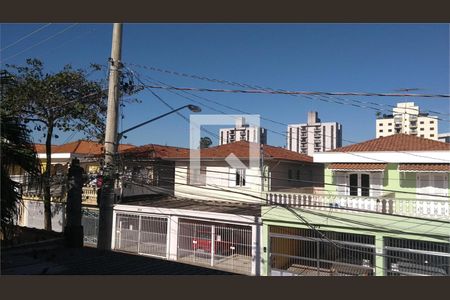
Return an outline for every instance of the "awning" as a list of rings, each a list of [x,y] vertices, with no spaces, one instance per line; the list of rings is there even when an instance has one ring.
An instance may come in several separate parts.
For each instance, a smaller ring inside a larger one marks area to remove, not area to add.
[[[423,163],[421,164],[399,164],[399,171],[408,172],[450,172],[450,164],[435,164]]]
[[[328,168],[333,170],[336,171],[384,171],[387,165],[387,163],[332,163],[328,165]]]

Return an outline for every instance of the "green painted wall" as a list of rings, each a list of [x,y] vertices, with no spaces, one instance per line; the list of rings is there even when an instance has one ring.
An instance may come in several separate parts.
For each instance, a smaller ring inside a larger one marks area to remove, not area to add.
[[[405,199],[416,199],[416,195],[413,193],[416,193],[416,172],[398,172],[398,164],[388,164],[386,169],[384,173],[383,184],[383,189],[388,190],[399,191],[395,193],[395,197]],[[324,173],[325,189],[329,194],[335,194],[337,190],[335,186],[329,184],[337,184],[333,176],[333,172],[328,168],[328,164],[326,164]],[[448,195],[450,195],[450,176],[447,176],[448,182]],[[387,191],[384,193],[388,194],[391,193]]]
[[[415,199],[415,195],[410,193],[416,193],[416,172],[398,172],[398,164],[388,164],[388,165],[384,173],[383,187],[387,190],[402,191],[400,192],[396,192],[395,195],[396,198],[411,199]],[[402,192],[409,192],[407,193],[400,193]]]
[[[311,225],[313,225],[318,229],[329,231],[363,234],[375,236],[375,245],[377,253],[382,253],[384,246],[384,237],[391,237],[434,242],[450,242],[450,223],[440,222],[435,220],[415,219],[409,217],[386,215],[371,213],[360,214],[330,211],[295,210]],[[269,226],[276,226],[302,228],[311,228],[293,213],[282,207],[276,207],[264,206],[262,209],[263,232],[262,247],[266,247],[268,253],[263,255],[265,255],[265,259],[262,265],[262,275],[268,275],[269,269],[269,265],[268,254],[270,251],[268,238],[269,232]],[[385,259],[382,255],[377,255],[376,260],[375,275],[380,276],[385,275],[384,265]]]
[[[329,169],[328,168],[328,164],[325,165],[324,174],[324,183],[325,183],[324,187],[326,192],[330,194],[336,194],[336,192],[337,190],[335,185],[331,185],[334,184],[336,184],[335,180],[333,176],[333,172]]]

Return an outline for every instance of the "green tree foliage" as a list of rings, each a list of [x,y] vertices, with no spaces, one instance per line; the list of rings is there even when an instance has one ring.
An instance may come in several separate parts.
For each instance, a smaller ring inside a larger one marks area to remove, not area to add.
[[[206,148],[208,148],[211,144],[212,146],[212,140],[208,137],[201,137],[200,142],[200,147],[201,149]]]
[[[56,73],[45,73],[43,63],[36,59],[27,59],[25,66],[7,65],[7,71],[11,76],[14,83],[3,96],[4,105],[12,115],[20,116],[21,120],[28,123],[30,129],[41,132],[45,139],[46,151],[46,167],[43,175],[44,205],[44,225],[46,230],[51,230],[50,188],[51,147],[52,139],[58,137],[55,133],[55,129],[65,132],[70,131],[84,132],[87,137],[101,141],[104,137],[105,122],[107,105],[107,91],[104,80],[89,79],[90,75],[103,68],[98,65],[91,65],[90,70],[73,69],[71,65],[67,65],[60,71]],[[133,83],[133,79],[127,74],[121,74],[120,89],[122,95],[132,95],[140,90]]]
[[[21,201],[21,185],[10,178],[12,168],[20,168],[27,172],[29,176],[37,178],[39,171],[39,163],[26,126],[22,123],[18,117],[10,114],[5,110],[3,101],[0,108],[1,148],[1,201],[0,205],[1,209],[1,231],[7,240],[11,235],[14,222],[17,217],[19,205]],[[0,79],[2,88],[1,92],[2,98],[8,91],[12,84],[11,76],[6,72],[2,72]]]

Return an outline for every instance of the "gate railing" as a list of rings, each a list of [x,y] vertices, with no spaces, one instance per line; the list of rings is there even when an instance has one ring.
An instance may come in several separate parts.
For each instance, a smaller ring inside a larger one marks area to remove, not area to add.
[[[168,219],[163,217],[158,217],[121,213],[120,213],[116,215],[115,242],[114,248],[118,250],[140,254],[154,256],[162,258],[168,258]]]
[[[268,205],[277,205],[275,204],[285,205],[296,208],[300,207],[317,210],[331,210],[340,211],[344,210],[349,213],[376,212],[386,214],[391,214],[420,217],[434,219],[450,219],[450,200],[442,199],[444,200],[426,200],[406,199],[382,197],[364,197],[341,195],[311,194],[302,193],[267,192],[265,197]]]
[[[180,221],[178,231],[178,249],[177,254],[178,260],[188,263],[205,266],[216,269],[228,271],[235,273],[250,275],[252,274],[252,229],[244,226],[235,226],[226,224],[214,223],[204,224],[206,223],[197,223],[193,221]]]

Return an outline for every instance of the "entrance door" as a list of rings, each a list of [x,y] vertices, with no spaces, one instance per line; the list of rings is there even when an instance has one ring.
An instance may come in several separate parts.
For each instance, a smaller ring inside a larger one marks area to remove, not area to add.
[[[350,191],[350,195],[353,196],[358,196],[358,174],[350,174],[349,179]]]
[[[367,174],[361,174],[361,196],[369,196],[370,192],[370,182],[369,175]]]

